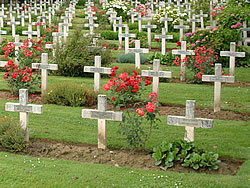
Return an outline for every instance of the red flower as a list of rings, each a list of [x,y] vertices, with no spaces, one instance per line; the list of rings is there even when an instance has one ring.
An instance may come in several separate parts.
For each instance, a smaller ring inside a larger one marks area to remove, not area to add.
[[[114,50],[118,50],[118,48],[114,48]]]
[[[181,42],[179,40],[177,43],[177,47],[180,46],[181,46]]]
[[[113,99],[111,100],[116,101],[116,98],[114,97],[111,98]]]
[[[151,94],[150,92],[149,99],[151,99],[152,101],[156,101],[158,97],[157,93],[156,92],[152,92]]]
[[[159,42],[159,38],[156,38],[155,41]]]
[[[101,14],[104,14],[104,11],[101,11]]]
[[[46,36],[47,35],[43,35],[42,38],[45,38]]]
[[[149,102],[148,103],[146,106],[146,110],[149,112],[154,112],[156,109],[155,103]]]
[[[29,57],[33,55],[32,51],[28,50],[26,50],[25,53],[26,56]]]
[[[61,13],[62,13],[62,10],[58,11]]]
[[[145,113],[142,108],[138,108],[137,110],[136,108],[136,112],[141,116],[144,116]]]
[[[120,73],[119,76],[120,79],[125,80],[127,78],[128,74],[129,73],[124,72],[126,73]]]
[[[106,84],[105,83],[104,88],[106,91],[110,90],[111,85],[110,84]]]

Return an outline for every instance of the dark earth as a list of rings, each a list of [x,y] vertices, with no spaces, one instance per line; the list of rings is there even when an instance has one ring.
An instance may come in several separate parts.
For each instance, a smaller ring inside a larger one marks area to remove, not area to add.
[[[97,145],[83,144],[78,144],[67,142],[59,141],[48,139],[31,139],[26,151],[16,153],[23,155],[29,155],[35,157],[48,158],[52,158],[77,161],[98,164],[105,164],[112,165],[118,167],[122,167],[124,166],[132,168],[141,168],[147,170],[164,170],[158,166],[155,166],[155,161],[152,157],[152,151],[139,150],[135,151],[120,149],[121,150],[113,149],[103,150],[97,148]],[[219,165],[219,170],[212,170],[204,169],[194,170],[190,168],[185,168],[178,164],[172,168],[167,169],[167,171],[171,171],[187,173],[201,173],[214,174],[231,175],[235,175],[240,168],[244,161],[245,160],[229,159],[224,159],[220,158],[221,162]],[[196,107],[196,116],[201,117],[213,119],[246,121],[250,118],[250,113],[237,112],[229,111],[223,111],[214,113],[212,109],[199,107]],[[185,105],[162,104],[160,108],[160,113],[164,115],[169,115],[167,114],[185,116]],[[9,92],[4,91],[0,91],[0,98],[9,99],[19,99],[16,97],[11,96]],[[40,96],[38,95],[29,96],[30,102],[37,103],[41,103]],[[6,151],[6,150],[0,147],[0,151]],[[109,110],[113,108],[112,106],[108,106]],[[92,106],[91,108],[96,108],[96,106]]]

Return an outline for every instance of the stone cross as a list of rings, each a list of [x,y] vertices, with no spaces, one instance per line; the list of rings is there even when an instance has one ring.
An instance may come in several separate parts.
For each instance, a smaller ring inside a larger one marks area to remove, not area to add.
[[[48,49],[53,49],[53,53],[52,51],[53,54],[53,57],[55,57],[55,51],[56,45],[54,44],[45,44],[45,48]]]
[[[148,45],[150,51],[152,45],[151,40],[151,29],[153,28],[157,28],[157,26],[155,25],[151,25],[151,20],[150,17],[147,21],[147,25],[142,25],[142,28],[147,28],[147,31]]]
[[[101,79],[101,74],[111,74],[111,68],[101,67],[101,56],[95,56],[95,66],[84,66],[84,72],[87,72],[94,73],[94,91],[99,92],[100,88],[101,81],[100,77]]]
[[[166,30],[166,33],[168,33],[168,21],[173,21],[173,18],[168,18],[168,14],[166,12],[165,17],[161,17],[160,20],[160,21],[164,21],[164,26]]]
[[[162,55],[165,55],[166,53],[166,39],[173,39],[173,35],[166,35],[166,28],[162,28],[162,35],[155,35],[155,39],[162,39]]]
[[[113,31],[116,32],[117,32],[116,26],[114,25],[118,25],[116,23],[117,20],[119,20],[119,17],[114,16],[112,17],[111,18],[113,25]]]
[[[29,24],[28,27],[28,31],[22,31],[23,36],[24,35],[28,35],[28,38],[31,39],[32,39],[32,35],[36,35],[37,36],[38,35],[37,31],[32,31],[32,24]]]
[[[249,37],[247,37],[247,34],[250,30],[249,26],[247,29],[247,23],[245,20],[243,23],[243,28],[240,28],[241,31],[243,31],[243,37],[244,45],[246,45],[247,47],[247,45],[250,41]]]
[[[174,25],[174,29],[179,29],[180,31],[180,41],[183,41],[184,31],[184,29],[189,29],[189,26],[185,25],[183,25],[183,20],[180,20],[180,25]]]
[[[231,42],[230,45],[230,51],[220,51],[220,56],[223,56],[230,57],[230,76],[235,76],[235,57],[245,57],[245,52],[235,52],[236,48],[236,44],[235,42]]]
[[[221,95],[221,82],[232,83],[234,83],[235,77],[233,76],[221,76],[222,68],[221,64],[215,64],[215,75],[203,75],[202,77],[202,81],[207,82],[214,82],[214,112],[218,112],[220,111]]]
[[[119,49],[123,48],[122,47],[122,35],[121,37],[122,33],[122,28],[124,27],[125,28],[129,26],[126,24],[122,24],[122,16],[120,16],[119,19],[119,24],[114,25],[114,27],[118,27],[119,28],[118,31],[119,45]]]
[[[1,26],[0,28],[0,45],[2,42],[2,37],[3,33],[5,36],[7,33],[7,31],[1,30]]]
[[[23,12],[22,10],[21,15],[17,16],[17,18],[21,18],[21,26],[24,27],[25,25],[25,18],[29,18],[28,17],[27,15],[24,15],[24,10]]]
[[[98,24],[90,24],[86,23],[85,25],[84,23],[84,27],[89,27],[90,29],[90,35],[94,35],[94,27],[98,27],[100,25]]]
[[[206,29],[212,29],[217,28],[216,25],[216,20],[213,20],[213,25],[211,26],[207,26]]]
[[[192,22],[192,33],[196,31],[196,22],[200,22],[200,19],[195,19],[196,16],[193,14],[192,19],[187,19],[188,22]]]
[[[40,16],[41,21],[42,19],[43,28],[46,29],[46,19],[49,19],[47,18],[49,17],[45,16],[45,12],[42,12],[42,16]]]
[[[103,149],[107,149],[107,120],[116,121],[122,121],[123,119],[123,114],[122,112],[106,111],[107,107],[107,96],[105,95],[98,95],[98,110],[94,110],[84,109],[82,111],[82,118],[97,119],[98,121],[98,148]]]
[[[142,20],[146,19],[141,17],[141,13],[139,13],[137,18],[135,18],[135,21],[138,21],[138,28],[139,32],[142,32]]]
[[[182,41],[181,44],[181,50],[172,50],[172,54],[179,55],[181,55],[181,65],[180,80],[183,81],[185,80],[186,68],[185,63],[184,65],[184,60],[186,57],[186,55],[195,55],[194,51],[192,50],[187,50],[186,43],[186,41]]]
[[[126,14],[131,16],[131,23],[133,24],[135,20],[135,17],[138,13],[134,11],[136,10],[132,9],[131,11]]]
[[[149,53],[149,49],[146,49],[140,48],[140,40],[135,40],[135,48],[128,48],[128,53],[135,53],[135,67],[138,69],[140,69],[140,61],[141,63],[140,57],[140,53]]]
[[[84,18],[89,20],[89,24],[94,24],[94,20],[98,20],[96,19],[98,18],[90,14],[89,13],[87,17]],[[93,27],[89,27],[90,31],[90,34],[93,34],[94,33],[93,29],[95,28]]]
[[[158,59],[154,59],[153,66],[153,70],[142,70],[141,74],[143,75],[141,76],[153,77],[153,92],[159,93],[159,78],[162,77],[167,78],[171,78],[172,76],[172,72],[168,71],[160,71],[160,60]]]
[[[2,19],[7,18],[7,15],[3,15],[5,14],[1,11],[0,12],[0,27],[4,27],[4,20]]]
[[[58,70],[58,65],[56,64],[48,64],[48,53],[42,53],[41,58],[41,63],[32,63],[32,69],[42,69],[42,73],[41,74],[42,78],[42,82],[41,86],[42,90],[42,94],[45,94],[48,87],[48,70]]]
[[[187,100],[186,103],[186,116],[175,116],[169,115],[168,118],[168,125],[180,126],[184,126],[186,131],[185,133],[184,140],[186,140],[188,142],[194,142],[195,140],[195,128],[213,128],[213,120],[211,119],[199,118],[195,118],[195,111],[196,101],[194,100]]]
[[[14,41],[15,47],[15,64],[18,65],[19,65],[18,56],[19,58],[19,49],[23,44],[24,43],[20,42],[20,38],[19,35],[16,35],[15,38],[15,43]]]
[[[27,12],[25,13],[28,13],[29,21],[30,24],[32,22],[32,18],[31,20],[32,16],[31,15],[35,12],[31,10],[31,7],[29,7]]]
[[[20,89],[19,92],[19,103],[11,103],[9,102],[5,104],[5,110],[7,111],[16,112],[20,112],[20,124],[22,128],[24,131],[25,141],[29,142],[29,132],[28,128],[29,120],[29,113],[42,114],[43,110],[43,109],[42,105],[40,105],[28,104],[28,89]]]
[[[36,1],[33,8],[32,6],[32,10],[34,10],[34,15],[38,15],[37,10],[40,10],[40,7],[37,6]]]
[[[15,25],[20,25],[20,22],[16,21],[18,22],[15,21],[15,17],[12,17],[12,21],[11,22],[7,22],[8,25],[12,25],[12,36],[15,37],[16,33],[16,29]]]
[[[52,11],[50,6],[49,9],[49,10],[45,12],[46,14],[47,12],[48,16],[49,27],[51,27],[52,15]]]
[[[69,31],[69,27],[72,26],[72,23],[69,23],[69,17],[66,13],[66,15],[61,17],[62,20],[63,18],[64,22],[63,26],[65,27],[66,25],[66,31],[68,32]],[[96,16],[95,18],[97,18]],[[94,17],[93,16],[93,18],[94,18]]]
[[[125,27],[125,34],[120,34],[122,35],[120,36],[125,38],[125,54],[129,53],[128,52],[129,44],[129,38],[135,38],[136,36],[136,34],[129,34],[129,27]]]
[[[210,13],[210,22],[214,21],[213,20],[213,17],[212,12],[214,11],[213,8],[213,2],[214,1],[210,0],[210,11],[209,9]]]
[[[10,15],[10,20],[12,20],[13,14],[17,13],[16,12],[12,10],[12,6],[10,6],[9,9],[9,11],[5,12]]]
[[[188,13],[188,18],[191,19],[191,15],[193,11],[194,12],[196,10],[189,8],[188,8],[183,11]]]
[[[15,8],[14,9],[16,10],[17,14],[17,16],[20,15],[20,11],[24,8],[20,7],[21,6],[17,3]]]
[[[204,30],[204,17],[208,17],[208,15],[207,14],[203,14],[203,12],[204,11],[200,10],[200,14],[195,16],[200,18],[201,25],[201,29]]]
[[[37,28],[37,39],[40,40],[41,31],[40,28],[41,23],[40,22],[40,17],[37,17],[37,22],[32,22],[32,25],[35,25]]]

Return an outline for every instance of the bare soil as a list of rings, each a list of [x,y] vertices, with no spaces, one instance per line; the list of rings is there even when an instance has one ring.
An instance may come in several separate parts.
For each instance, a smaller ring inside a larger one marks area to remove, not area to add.
[[[84,144],[78,144],[70,143],[48,139],[32,139],[29,144],[29,146],[25,152],[18,152],[17,154],[25,155],[29,155],[34,157],[45,158],[53,158],[65,160],[70,160],[90,163],[95,164],[106,164],[118,167],[141,168],[147,170],[162,170],[162,168],[154,165],[155,161],[152,157],[152,151],[138,151],[110,149],[106,150],[98,149],[96,145]],[[167,171],[172,171],[186,173],[202,173],[213,174],[232,175],[236,175],[237,171],[241,168],[241,166],[244,162],[243,160],[231,159],[221,159],[220,158],[221,162],[219,166],[219,170],[210,170],[203,168],[204,169],[195,170],[188,168],[183,167],[179,164],[171,168],[167,169]],[[3,149],[2,150],[0,146],[0,151],[7,151]]]

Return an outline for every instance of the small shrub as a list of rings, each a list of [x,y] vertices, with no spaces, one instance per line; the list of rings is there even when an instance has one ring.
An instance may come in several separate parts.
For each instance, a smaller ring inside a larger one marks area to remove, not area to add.
[[[218,160],[219,155],[215,153],[211,152],[208,152],[202,149],[195,147],[195,145],[193,142],[189,142],[182,140],[178,140],[180,141],[175,141],[171,143],[164,142],[159,146],[158,146],[153,149],[154,153],[153,152],[152,156],[156,161],[155,165],[159,166],[160,165],[167,169],[168,168],[172,167],[176,164],[178,163],[185,167],[190,167],[196,170],[200,168],[207,168],[210,170],[216,170],[218,169],[218,165],[220,162],[220,160]]]
[[[174,60],[175,60],[177,56],[172,54],[171,52],[168,52],[164,55],[160,54],[162,53],[157,53],[157,52],[155,53],[151,56],[149,58],[149,62],[152,63],[153,63],[153,60],[156,59],[160,59],[160,63],[163,65],[165,65],[172,66],[176,64],[174,64]]]
[[[135,53],[129,53],[127,54],[123,54],[118,57],[118,62],[121,63],[135,63]],[[143,64],[148,61],[147,57],[145,55],[141,54],[140,55],[141,64]]]
[[[129,30],[138,30],[138,23],[130,23],[128,24]]]
[[[118,40],[118,32],[108,31],[102,31],[101,36],[102,37],[106,40]]]
[[[6,117],[0,119],[0,144],[2,147],[15,152],[24,150],[26,146],[24,142],[24,131],[21,127],[19,122],[16,120],[11,119]]]
[[[17,26],[16,29],[16,35],[23,35],[22,32],[23,31],[28,31],[28,27],[24,26]]]
[[[55,104],[59,105],[72,106],[76,107],[83,106],[90,106],[96,104],[97,98],[97,93],[94,92],[93,89],[89,89],[84,85],[80,85],[70,82],[62,82],[64,83],[59,83],[55,84],[49,88],[47,93],[42,96],[42,101],[45,103]]]

